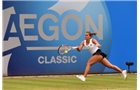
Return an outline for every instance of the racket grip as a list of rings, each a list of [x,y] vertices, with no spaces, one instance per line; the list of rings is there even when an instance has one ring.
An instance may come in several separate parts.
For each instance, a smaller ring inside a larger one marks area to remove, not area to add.
[[[70,47],[73,49],[77,49],[77,47]]]

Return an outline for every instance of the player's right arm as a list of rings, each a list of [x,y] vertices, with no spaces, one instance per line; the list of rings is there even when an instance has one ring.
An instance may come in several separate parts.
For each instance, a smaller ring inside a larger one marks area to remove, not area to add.
[[[77,51],[80,52],[82,49],[84,45],[84,44],[83,40],[80,45],[80,46],[77,47]]]

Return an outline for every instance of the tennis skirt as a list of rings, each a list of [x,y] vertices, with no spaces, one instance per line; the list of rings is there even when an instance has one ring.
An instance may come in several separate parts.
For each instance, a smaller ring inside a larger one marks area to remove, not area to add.
[[[103,58],[108,56],[103,52],[102,53],[101,49],[99,49],[91,56],[98,55],[102,55]]]

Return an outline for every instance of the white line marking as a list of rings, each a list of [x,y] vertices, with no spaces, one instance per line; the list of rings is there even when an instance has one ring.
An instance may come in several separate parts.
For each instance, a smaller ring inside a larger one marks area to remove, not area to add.
[[[29,50],[58,50],[59,46],[45,46],[41,47],[40,46],[36,47],[26,47],[28,51]],[[75,46],[70,46],[73,47]],[[85,49],[84,47],[83,49]]]

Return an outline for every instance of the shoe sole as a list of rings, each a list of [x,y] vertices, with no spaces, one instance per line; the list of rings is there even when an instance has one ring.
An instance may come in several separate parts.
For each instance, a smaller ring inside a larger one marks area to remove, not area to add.
[[[77,78],[84,82],[86,81],[84,80],[80,79],[78,75],[76,75]]]

